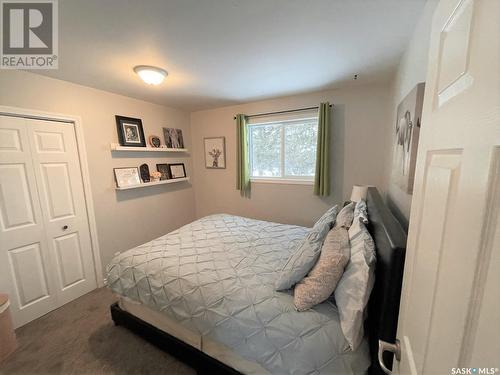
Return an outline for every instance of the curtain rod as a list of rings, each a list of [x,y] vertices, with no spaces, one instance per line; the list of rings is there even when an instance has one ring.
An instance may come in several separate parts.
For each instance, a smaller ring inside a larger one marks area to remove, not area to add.
[[[258,114],[254,114],[246,116],[248,118],[254,117],[258,117],[272,115],[288,113],[303,111],[317,109],[319,108],[319,106],[316,106],[312,107],[308,107],[296,109],[279,111],[274,112],[262,113]],[[333,105],[334,104],[330,104],[329,107],[332,107]],[[236,119],[236,116],[233,118]]]

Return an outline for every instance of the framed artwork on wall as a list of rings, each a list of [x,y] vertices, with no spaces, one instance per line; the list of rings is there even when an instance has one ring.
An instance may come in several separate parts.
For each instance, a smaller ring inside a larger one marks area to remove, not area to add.
[[[413,89],[401,102],[397,108],[397,116],[393,136],[394,148],[392,165],[391,182],[397,186],[407,194],[413,194],[413,189],[414,179],[418,144],[421,125],[421,117],[422,113],[425,83],[423,82],[416,85]]]
[[[185,167],[183,163],[175,163],[173,164],[168,164],[170,177],[171,179],[184,178],[186,177],[186,172]]]
[[[120,145],[124,146],[139,147],[146,147],[146,142],[145,138],[141,119],[133,118],[122,116],[115,115],[119,141]]]
[[[225,150],[225,137],[208,137],[204,139],[205,161],[205,167],[209,169],[226,169]]]
[[[114,174],[117,187],[125,187],[127,186],[141,184],[141,180],[139,175],[139,171],[137,167],[131,167],[129,168],[114,168]]]

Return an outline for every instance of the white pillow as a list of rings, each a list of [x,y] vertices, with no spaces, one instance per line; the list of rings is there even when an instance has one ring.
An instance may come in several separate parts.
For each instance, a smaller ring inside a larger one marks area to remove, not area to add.
[[[351,251],[350,259],[336,288],[334,294],[340,317],[341,328],[348,343],[352,350],[356,350],[362,341],[364,334],[363,323],[364,325],[364,311],[374,284],[374,271],[376,259],[374,242],[364,223],[367,219],[365,202],[361,201],[356,205],[354,221],[348,232]]]

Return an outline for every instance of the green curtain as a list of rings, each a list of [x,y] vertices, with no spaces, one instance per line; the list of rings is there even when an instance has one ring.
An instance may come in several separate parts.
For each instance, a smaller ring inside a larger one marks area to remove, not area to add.
[[[247,121],[247,117],[241,113],[236,116],[237,136],[237,180],[236,187],[240,192],[241,196],[248,197],[250,196],[250,183],[249,160],[248,134]]]
[[[316,157],[316,163],[314,187],[314,194],[320,196],[328,196],[330,193],[330,172],[329,174],[330,166],[330,104],[328,102],[319,104],[318,125],[317,152]]]

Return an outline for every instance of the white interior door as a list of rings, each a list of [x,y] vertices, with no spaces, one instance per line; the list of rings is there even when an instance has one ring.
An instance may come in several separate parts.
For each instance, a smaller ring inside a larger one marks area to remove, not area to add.
[[[73,124],[36,120],[26,120],[31,129],[29,133],[36,178],[39,183],[40,200],[44,217],[46,236],[53,260],[55,274],[57,275],[57,287],[59,304],[63,304],[96,288],[96,282],[91,247],[89,227],[82,180],[78,150]]]
[[[31,209],[34,219],[30,222],[9,228],[2,224],[2,240],[0,261],[5,269],[0,279],[0,286],[3,290],[5,284],[11,298],[15,325],[19,326],[96,288],[96,280],[90,238],[90,234],[77,145],[73,124],[12,117],[0,116],[0,130],[7,133],[15,131],[19,136],[17,141],[7,138],[3,140],[0,163],[3,171],[11,171],[13,165],[23,170],[15,175],[18,181],[10,177],[7,173],[0,175],[2,214],[3,221],[26,214]],[[23,178],[29,194],[20,195],[17,187]],[[36,227],[38,231],[29,238],[23,234],[25,230],[34,232]],[[22,145],[16,151],[16,144]]]
[[[16,326],[21,325],[57,307],[55,279],[53,277],[49,249],[45,233],[45,227],[38,194],[29,142],[28,129],[23,118],[0,116],[0,192],[1,224],[0,257],[0,292],[9,294],[12,308],[15,312],[14,317]]]
[[[500,228],[500,24],[500,0],[442,0],[438,5],[434,16],[423,115],[409,233],[398,333],[402,351],[401,362],[395,362],[394,372],[409,374],[452,374],[456,368],[477,368],[472,374],[487,373],[481,368],[487,368],[491,375],[500,365]]]

